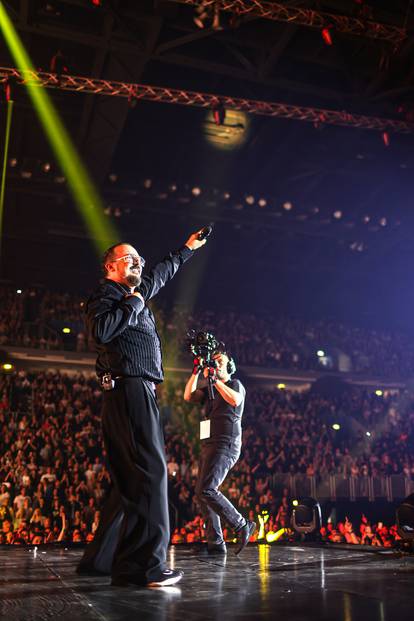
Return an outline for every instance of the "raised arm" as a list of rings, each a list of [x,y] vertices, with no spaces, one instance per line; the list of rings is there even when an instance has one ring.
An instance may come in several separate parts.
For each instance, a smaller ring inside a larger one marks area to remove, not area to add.
[[[155,266],[148,275],[142,277],[142,281],[138,289],[142,294],[145,300],[148,300],[155,296],[162,287],[170,280],[171,280],[178,270],[193,254],[193,252],[205,244],[207,240],[198,240],[199,230],[191,235],[182,248],[176,251],[171,253]]]

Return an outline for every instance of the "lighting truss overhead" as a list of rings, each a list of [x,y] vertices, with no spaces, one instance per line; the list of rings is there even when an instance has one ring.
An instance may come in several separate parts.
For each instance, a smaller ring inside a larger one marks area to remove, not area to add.
[[[204,11],[210,7],[218,6],[219,10],[236,14],[239,17],[245,15],[253,16],[274,21],[293,23],[321,30],[329,28],[347,34],[385,41],[395,45],[399,44],[407,38],[407,33],[405,28],[361,18],[286,5],[281,3],[261,0],[203,0]],[[200,0],[168,0],[173,2],[197,7]]]
[[[245,99],[228,96],[220,96],[213,94],[131,83],[127,83],[77,76],[65,75],[59,76],[55,74],[30,70],[21,71],[15,68],[0,68],[0,82],[13,78],[20,84],[70,91],[80,92],[98,95],[124,97],[130,100],[137,99],[205,108],[211,108],[220,101],[225,107],[227,111],[231,109],[264,116],[277,117],[319,123],[322,117],[324,124],[392,132],[397,133],[414,133],[414,123],[387,118],[353,114],[349,112],[294,105],[284,103]]]

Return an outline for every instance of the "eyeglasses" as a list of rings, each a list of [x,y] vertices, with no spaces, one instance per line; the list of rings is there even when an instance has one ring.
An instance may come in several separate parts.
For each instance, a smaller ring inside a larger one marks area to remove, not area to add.
[[[131,263],[135,265],[136,264],[140,265],[142,269],[145,265],[145,259],[142,257],[138,255],[134,255],[129,253],[111,261],[111,262],[115,262],[122,261],[125,263]]]

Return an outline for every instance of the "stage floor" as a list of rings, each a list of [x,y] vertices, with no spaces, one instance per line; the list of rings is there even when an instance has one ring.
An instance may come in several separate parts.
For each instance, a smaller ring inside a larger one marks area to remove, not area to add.
[[[185,576],[177,586],[159,589],[110,587],[108,577],[86,577],[77,575],[74,570],[83,550],[48,547],[32,550],[15,547],[1,548],[0,601],[0,618],[9,621],[39,621],[48,619],[64,621],[91,620],[188,621],[210,619],[223,621],[241,619],[245,621],[276,619],[287,621],[317,620],[348,621],[411,621],[414,617],[414,556],[403,556],[391,551],[368,551],[344,546],[340,548],[274,545],[249,545],[240,557],[235,557],[231,549],[225,560],[208,557],[199,546],[173,546],[169,552],[170,565],[184,570]]]

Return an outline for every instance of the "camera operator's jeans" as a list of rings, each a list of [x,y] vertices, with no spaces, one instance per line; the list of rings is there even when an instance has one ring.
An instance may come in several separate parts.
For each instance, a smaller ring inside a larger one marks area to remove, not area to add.
[[[196,490],[196,497],[201,505],[203,516],[207,524],[207,538],[208,544],[220,544],[224,542],[221,524],[221,519],[228,523],[232,529],[236,530],[245,524],[244,518],[232,504],[218,489],[225,479],[229,471],[236,463],[240,455],[240,442],[235,443],[229,443],[225,446],[212,444],[202,445],[200,466]]]

